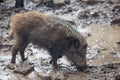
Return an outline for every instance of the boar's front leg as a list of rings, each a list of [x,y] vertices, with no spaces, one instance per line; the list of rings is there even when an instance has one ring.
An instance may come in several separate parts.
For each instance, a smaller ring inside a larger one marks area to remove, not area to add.
[[[52,63],[53,67],[57,68],[58,66],[57,65],[57,61],[59,58],[58,54],[55,50],[51,49],[50,54],[52,58],[52,60],[50,62],[51,65]]]
[[[50,54],[52,58],[53,59],[49,62],[56,68],[58,67],[57,62],[57,60],[63,56],[64,54],[61,47],[55,46],[50,49]]]
[[[57,58],[53,56],[52,55],[52,60],[49,62],[55,67],[53,68],[57,68],[58,67],[57,62],[58,58]]]

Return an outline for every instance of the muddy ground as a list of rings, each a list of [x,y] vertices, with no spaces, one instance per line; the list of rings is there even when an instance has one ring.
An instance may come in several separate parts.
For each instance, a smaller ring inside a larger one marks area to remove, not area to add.
[[[56,6],[52,8],[47,7],[44,5],[38,5],[38,4],[37,0],[26,0],[25,3],[25,9],[27,10],[21,9],[15,9],[9,10],[8,7],[10,7],[14,6],[14,1],[12,0],[5,0],[5,2],[4,3],[0,3],[0,80],[45,80],[41,78],[40,75],[50,75],[52,76],[52,80],[120,80],[120,3],[102,2],[104,3],[95,3],[94,5],[90,5],[82,2],[76,2],[73,0],[71,0],[71,4],[66,4],[62,6]],[[77,72],[76,68],[75,67],[70,65],[70,64],[64,57],[58,61],[60,68],[60,72],[54,73],[53,69],[49,63],[50,59],[51,59],[47,51],[38,48],[38,47],[31,44],[28,47],[25,52],[26,56],[28,56],[28,60],[26,62],[22,63],[20,58],[21,57],[17,56],[17,64],[15,69],[19,67],[22,67],[22,69],[26,69],[27,66],[34,67],[34,71],[33,71],[29,74],[25,76],[22,75],[18,73],[14,73],[14,69],[9,66],[10,65],[11,53],[10,49],[14,41],[10,41],[8,37],[9,26],[8,26],[10,19],[11,15],[18,13],[25,12],[27,11],[37,11],[49,14],[52,14],[64,19],[72,21],[76,23],[75,25],[79,30],[86,38],[89,45],[87,51],[87,61],[88,67],[86,71],[82,72]],[[119,20],[117,21],[113,21],[117,19]],[[51,78],[47,78],[49,79],[45,79],[48,80]],[[60,77],[60,79],[56,78]]]

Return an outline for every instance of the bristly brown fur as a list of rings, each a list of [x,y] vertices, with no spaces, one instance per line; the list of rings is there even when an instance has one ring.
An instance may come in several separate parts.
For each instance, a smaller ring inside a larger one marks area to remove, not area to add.
[[[49,52],[52,57],[52,59],[51,63],[55,66],[57,66],[57,59],[61,58],[64,55],[66,55],[67,58],[72,61],[75,65],[84,66],[86,65],[86,48],[88,48],[83,46],[87,45],[87,43],[85,39],[79,32],[76,27],[72,26],[69,22],[69,21],[64,20],[54,16],[45,14],[43,13],[31,11],[32,12],[21,13],[13,15],[11,19],[10,26],[10,35],[9,33],[11,40],[13,37],[16,41],[12,49],[12,58],[11,62],[14,63],[15,63],[15,60],[17,52],[20,51],[21,57],[21,58],[23,61],[27,59],[24,58],[24,51],[28,44],[31,42],[34,44],[38,45],[41,48],[45,48]]]

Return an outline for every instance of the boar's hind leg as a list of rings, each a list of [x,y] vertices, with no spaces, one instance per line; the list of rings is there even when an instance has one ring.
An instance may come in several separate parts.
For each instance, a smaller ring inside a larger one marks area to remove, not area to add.
[[[28,60],[27,59],[27,57],[26,59],[24,53],[26,46],[27,48],[28,42],[26,41],[21,45],[20,50],[21,60],[24,61]]]
[[[14,45],[13,44],[12,51],[12,56],[11,63],[15,63],[16,59],[16,56],[18,52],[19,50],[22,55],[23,57],[24,55],[24,53],[23,53],[25,48],[27,44],[26,45],[24,44],[26,41],[21,39],[19,41],[18,39]],[[24,57],[22,58],[25,59]]]
[[[12,50],[12,56],[11,63],[15,63],[16,59],[16,55],[19,50],[19,49],[21,45],[21,41],[15,41],[17,42],[13,45]]]

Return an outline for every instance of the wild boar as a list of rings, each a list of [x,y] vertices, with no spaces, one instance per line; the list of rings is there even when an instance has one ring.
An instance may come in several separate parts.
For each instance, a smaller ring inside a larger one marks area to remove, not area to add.
[[[57,60],[60,58],[64,55],[66,56],[68,60],[72,62],[78,69],[82,69],[82,68],[86,67],[86,54],[87,44],[86,40],[79,32],[76,27],[72,26],[69,21],[64,20],[59,18],[55,16],[50,15],[43,13],[31,11],[32,12],[19,13],[12,16],[10,23],[10,31],[9,35],[12,40],[14,38],[16,41],[12,48],[12,56],[11,63],[15,63],[16,55],[19,51],[21,56],[22,61],[25,61],[26,59],[24,55],[24,51],[25,49],[29,43],[33,43],[33,44],[38,46],[39,48],[43,48],[47,50],[48,51],[52,58],[52,59],[50,62],[54,65],[52,66],[57,67]]]

